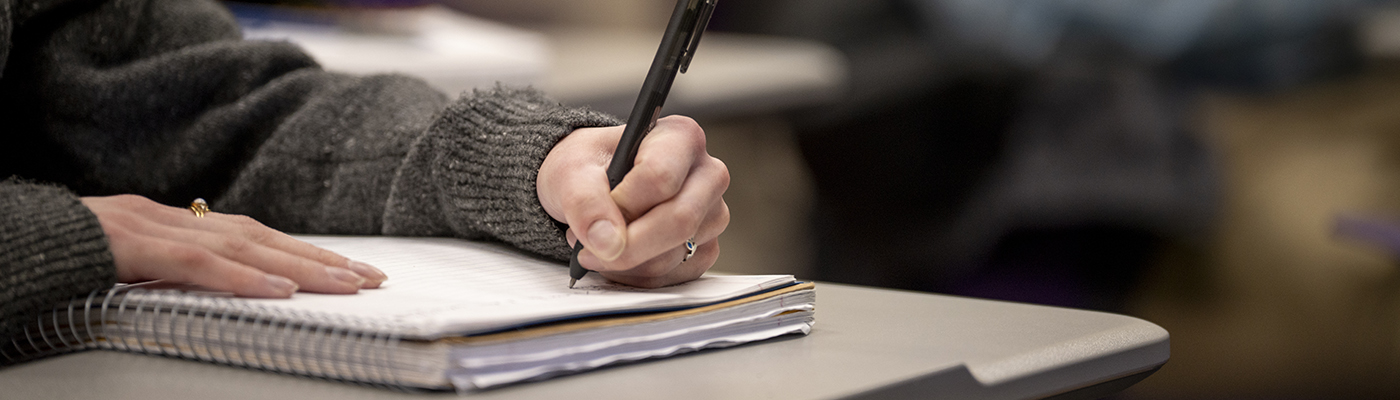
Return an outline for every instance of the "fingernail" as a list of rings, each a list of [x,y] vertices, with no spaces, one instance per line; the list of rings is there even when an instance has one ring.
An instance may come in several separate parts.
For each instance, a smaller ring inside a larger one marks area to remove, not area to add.
[[[266,274],[265,277],[266,284],[282,297],[288,297],[298,290],[299,286],[293,281],[285,277],[270,274]]]
[[[625,239],[610,221],[606,220],[600,220],[591,225],[588,235],[590,239],[590,249],[594,255],[605,261],[611,261],[617,259],[621,254],[625,245]]]
[[[366,279],[370,282],[379,283],[384,281],[387,279],[387,275],[380,270],[366,263],[352,260],[348,264],[348,268]]]
[[[326,270],[331,277],[336,280],[353,285],[357,288],[363,285],[366,279],[358,274],[347,269],[332,267],[326,267]]]

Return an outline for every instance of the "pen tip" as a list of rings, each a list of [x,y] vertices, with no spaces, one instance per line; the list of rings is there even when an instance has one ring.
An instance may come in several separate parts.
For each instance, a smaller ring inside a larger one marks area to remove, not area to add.
[[[568,288],[572,289],[575,285],[577,281],[577,279],[573,279],[571,278],[569,283]]]

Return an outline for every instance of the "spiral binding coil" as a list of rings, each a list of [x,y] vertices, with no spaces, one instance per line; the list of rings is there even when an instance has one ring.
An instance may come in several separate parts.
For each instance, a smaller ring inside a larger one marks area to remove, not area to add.
[[[8,364],[89,349],[103,349],[164,356],[358,384],[394,390],[417,390],[406,385],[395,367],[401,336],[382,324],[339,316],[313,315],[253,305],[218,296],[167,289],[153,290],[129,285],[90,292],[42,313],[7,345],[0,342],[0,356]]]

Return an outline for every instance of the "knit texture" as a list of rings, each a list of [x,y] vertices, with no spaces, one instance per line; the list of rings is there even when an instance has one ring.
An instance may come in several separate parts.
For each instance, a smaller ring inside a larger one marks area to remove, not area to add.
[[[0,183],[0,245],[0,336],[7,345],[11,336],[21,331],[23,325],[34,321],[39,312],[76,294],[112,286],[116,281],[116,272],[106,239],[97,218],[70,192],[61,187],[24,183],[11,179]]]
[[[274,228],[290,232],[379,235],[386,201],[396,172],[403,163],[410,144],[422,135],[438,111],[447,104],[446,98],[420,81],[400,76],[375,76],[360,78],[327,74],[318,70],[297,71],[282,78],[278,84],[310,86],[307,102],[299,109],[287,115],[234,179],[223,196],[216,197],[211,205],[217,211],[248,215]]]

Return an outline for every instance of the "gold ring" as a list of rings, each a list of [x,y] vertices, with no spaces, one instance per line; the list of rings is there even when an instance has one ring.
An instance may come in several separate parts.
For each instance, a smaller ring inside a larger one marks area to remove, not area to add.
[[[194,213],[196,217],[204,217],[205,213],[210,212],[210,208],[205,200],[201,198],[195,198],[192,202],[188,208]]]

